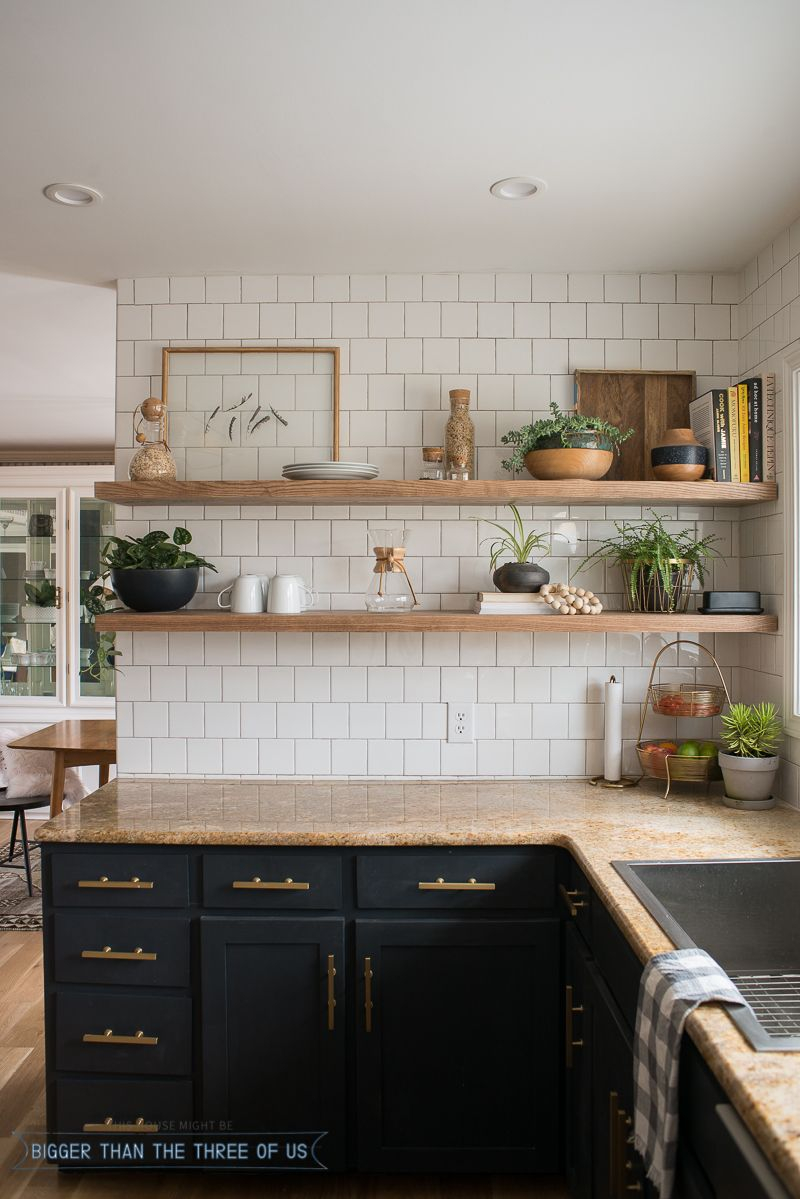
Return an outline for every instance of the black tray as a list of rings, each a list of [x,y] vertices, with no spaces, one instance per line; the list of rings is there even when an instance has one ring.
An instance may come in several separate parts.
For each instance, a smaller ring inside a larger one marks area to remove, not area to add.
[[[759,615],[764,613],[763,607],[755,608],[718,608],[720,607],[708,608],[700,607],[696,610],[701,614],[706,615]]]

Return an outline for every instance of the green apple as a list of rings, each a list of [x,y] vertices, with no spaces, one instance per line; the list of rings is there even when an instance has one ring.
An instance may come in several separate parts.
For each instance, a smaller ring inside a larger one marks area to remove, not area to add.
[[[687,757],[693,757],[702,756],[700,744],[695,740],[689,740],[682,743],[678,750],[678,756]]]

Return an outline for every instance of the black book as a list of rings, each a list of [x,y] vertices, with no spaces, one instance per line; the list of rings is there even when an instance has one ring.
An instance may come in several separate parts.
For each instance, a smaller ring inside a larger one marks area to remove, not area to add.
[[[749,482],[764,482],[764,411],[762,385],[761,377],[754,377],[745,380],[748,392],[748,436],[750,467]]]
[[[730,482],[732,478],[731,469],[730,427],[728,409],[728,388],[710,390],[690,403],[689,407],[691,427],[698,441],[707,448],[709,456],[709,472],[717,482]]]

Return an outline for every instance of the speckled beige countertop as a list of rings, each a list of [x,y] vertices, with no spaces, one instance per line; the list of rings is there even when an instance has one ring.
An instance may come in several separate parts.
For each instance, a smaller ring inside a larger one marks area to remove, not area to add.
[[[498,780],[471,782],[269,783],[129,780],[111,783],[37,830],[36,837],[45,842],[196,845],[270,844],[279,845],[450,845],[551,844],[562,846],[574,855],[642,961],[673,946],[610,864],[612,859],[777,857],[800,856],[800,813],[785,809],[745,814],[724,808],[718,799],[663,798],[651,785],[625,792],[597,790],[580,782]],[[800,1199],[800,1053],[758,1053],[752,1050],[721,1007],[707,1004],[689,1018],[689,1033],[792,1194]]]

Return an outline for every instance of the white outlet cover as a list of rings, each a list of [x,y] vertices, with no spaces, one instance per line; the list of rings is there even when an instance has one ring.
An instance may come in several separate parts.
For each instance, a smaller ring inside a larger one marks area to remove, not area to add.
[[[474,706],[472,702],[461,703],[457,702],[448,702],[447,739],[449,743],[474,743]]]

